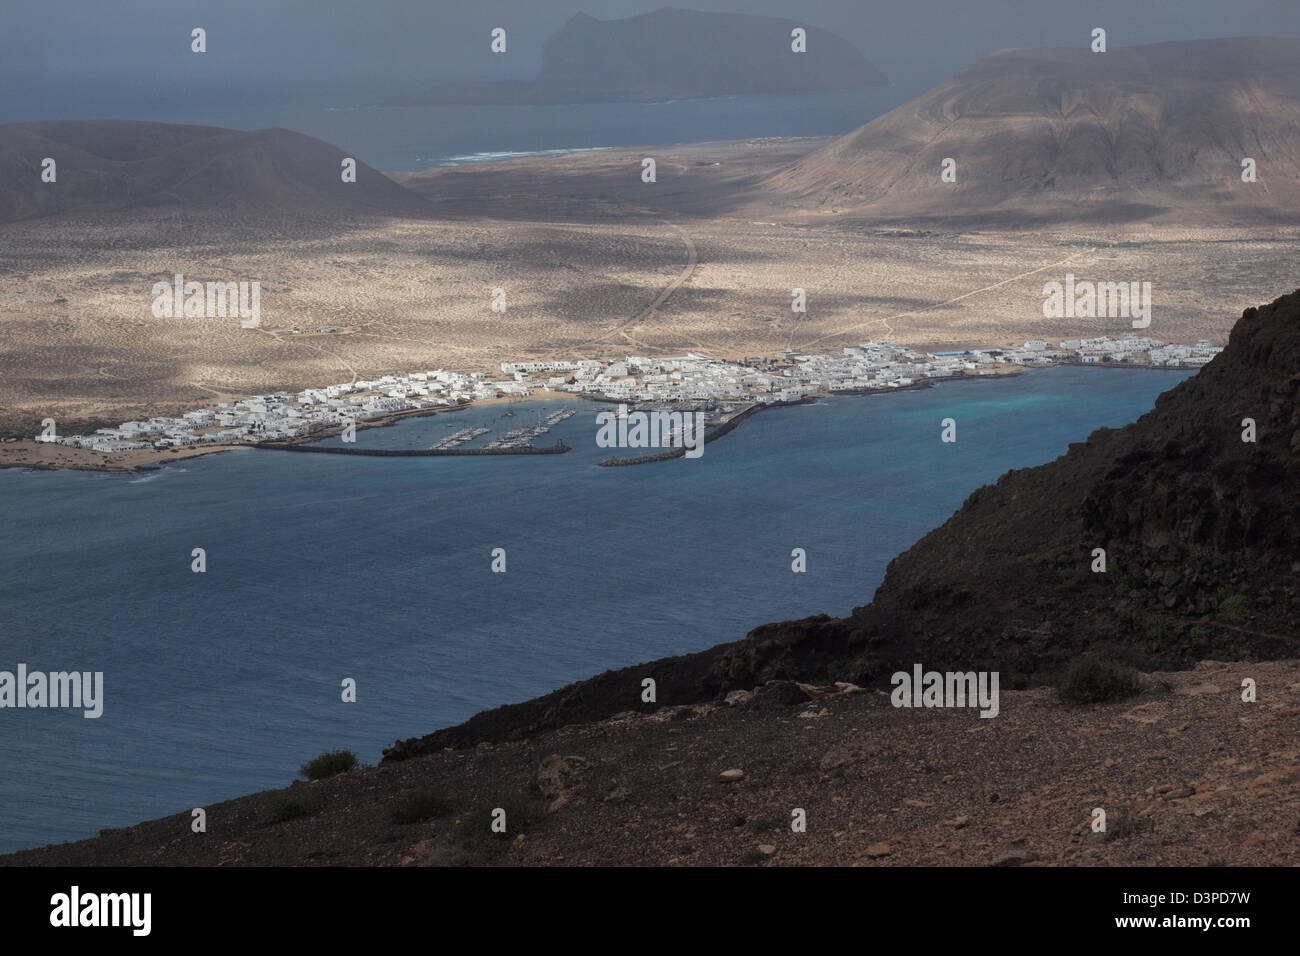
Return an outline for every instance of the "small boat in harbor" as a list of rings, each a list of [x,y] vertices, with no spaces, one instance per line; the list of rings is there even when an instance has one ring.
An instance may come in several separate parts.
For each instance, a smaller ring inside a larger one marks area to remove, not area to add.
[[[574,408],[564,409],[551,413],[541,420],[542,424],[547,426],[551,426],[563,421],[576,414],[578,410]]]
[[[465,428],[440,440],[431,447],[432,450],[452,448],[492,431],[488,427],[475,427]]]

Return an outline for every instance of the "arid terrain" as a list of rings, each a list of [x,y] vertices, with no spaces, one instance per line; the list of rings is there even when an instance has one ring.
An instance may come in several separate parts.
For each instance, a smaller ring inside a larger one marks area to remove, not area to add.
[[[51,417],[62,434],[251,394],[429,368],[495,372],[504,360],[704,351],[724,359],[790,349],[830,350],[879,336],[917,347],[1017,344],[1031,338],[1118,336],[1130,326],[1128,318],[1043,318],[1043,284],[1072,274],[1083,280],[1151,283],[1154,314],[1146,334],[1172,343],[1225,338],[1231,316],[1277,289],[1294,287],[1300,240],[1300,182],[1294,120],[1300,113],[1299,41],[1244,38],[1119,49],[1103,55],[1057,50],[1000,52],[846,136],[639,147],[384,175],[359,162],[356,183],[340,182],[341,149],[298,133],[103,121],[10,124],[0,128],[0,435],[30,437]],[[261,327],[241,328],[237,318],[154,317],[152,285],[178,274],[191,281],[260,282]],[[41,181],[42,156],[60,159],[57,183]],[[1257,182],[1240,181],[1243,156],[1257,160]],[[956,183],[940,181],[940,162],[958,160]],[[806,290],[807,313],[791,311],[792,289]],[[490,311],[492,290],[505,290],[506,313]],[[655,182],[642,182],[642,160],[656,159]]]
[[[1119,48],[1098,52],[1083,48],[1005,50],[983,59],[927,92],[770,177],[767,186],[802,202],[853,210],[878,222],[930,223],[939,228],[1051,227],[1060,222],[1093,223],[1292,225],[1300,192],[1300,38],[1244,37]],[[944,162],[952,164],[950,182],[940,178]]]
[[[207,833],[192,833],[191,809],[94,838],[0,857],[0,865],[738,865],[1295,865],[1300,862],[1300,661],[1249,664],[1208,662],[1192,671],[1148,675],[1142,696],[1095,706],[1064,704],[1050,688],[1003,693],[999,717],[982,720],[974,710],[915,710],[890,707],[888,685],[859,692],[778,681],[720,703],[664,707],[639,714],[638,685],[629,683],[627,712],[594,724],[571,726],[524,740],[439,753],[207,806]],[[488,820],[498,806],[506,811],[506,834],[492,835]],[[1258,702],[1242,703],[1240,682],[1249,676],[1258,684]],[[1106,810],[1107,832],[1092,832],[1093,810]],[[792,832],[795,808],[806,811],[806,832]],[[729,769],[743,772],[735,782],[720,778]]]
[[[294,389],[424,368],[495,372],[502,360],[554,357],[594,357],[701,350],[720,357],[768,354],[793,347],[826,350],[880,336],[919,346],[1017,344],[1028,338],[1122,334],[1126,319],[1043,320],[1042,284],[1066,275],[1151,281],[1154,301],[1151,334],[1170,342],[1225,337],[1231,316],[1269,289],[1292,285],[1299,246],[1296,230],[1063,230],[1058,234],[899,230],[775,209],[746,196],[751,178],[817,143],[772,141],[615,151],[442,170],[396,178],[430,198],[434,218],[372,219],[353,224],[285,218],[230,221],[211,213],[169,208],[110,214],[69,213],[0,224],[0,427],[11,436],[32,436],[43,418],[54,417],[63,433],[276,389]],[[199,281],[260,281],[262,328],[243,329],[236,318],[153,317],[151,286],[178,273]],[[659,156],[658,183],[640,182],[640,157]],[[808,313],[791,313],[791,288],[807,290]],[[490,311],[491,291],[506,289],[506,314]]]

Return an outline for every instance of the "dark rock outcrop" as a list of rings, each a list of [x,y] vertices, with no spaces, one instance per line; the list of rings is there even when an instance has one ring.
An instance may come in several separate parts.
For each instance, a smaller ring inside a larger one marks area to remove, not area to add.
[[[846,637],[858,631],[867,648],[855,659],[860,671],[871,673],[904,659],[985,665],[1027,676],[1052,671],[1087,648],[1141,667],[1186,667],[1203,658],[1242,659],[1289,656],[1300,649],[1300,327],[1299,291],[1241,316],[1225,350],[1197,374],[1159,397],[1153,410],[1123,429],[1101,429],[1050,464],[1007,473],[995,485],[978,489],[949,521],[892,562],[876,598],[845,621]],[[1095,549],[1105,549],[1106,571],[1094,572]],[[1254,421],[1256,442],[1242,441],[1246,418]]]

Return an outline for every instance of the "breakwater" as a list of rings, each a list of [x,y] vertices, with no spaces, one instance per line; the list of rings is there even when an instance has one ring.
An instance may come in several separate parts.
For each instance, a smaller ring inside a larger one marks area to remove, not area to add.
[[[561,442],[551,446],[539,447],[463,448],[397,449],[354,448],[313,444],[254,443],[253,448],[296,452],[383,457],[427,457],[560,454],[570,451],[570,447]]]
[[[773,404],[754,404],[707,432],[703,443],[707,445],[724,436],[744,421],[766,408],[781,407],[788,405],[807,403],[811,400],[806,398],[796,402],[789,402]],[[611,467],[636,465],[684,457],[686,451],[685,447],[677,446],[646,455],[627,457],[613,457],[598,461],[598,465]]]

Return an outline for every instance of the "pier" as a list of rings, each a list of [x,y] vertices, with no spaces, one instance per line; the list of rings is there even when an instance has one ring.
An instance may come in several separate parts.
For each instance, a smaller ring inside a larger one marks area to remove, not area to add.
[[[712,428],[704,437],[705,446],[727,434],[744,421],[766,408],[779,407],[798,404],[807,404],[811,399],[805,398],[797,401],[768,404],[754,404],[734,415],[726,421]],[[679,445],[644,455],[628,457],[613,457],[600,460],[597,465],[609,467],[628,466],[668,460],[684,457],[687,448]]]
[[[334,445],[257,443],[252,446],[259,449],[311,453],[383,457],[429,457],[562,454],[571,451],[570,447],[560,441],[553,445],[543,447],[523,446],[468,448],[451,447],[422,449],[387,449],[343,447]]]

